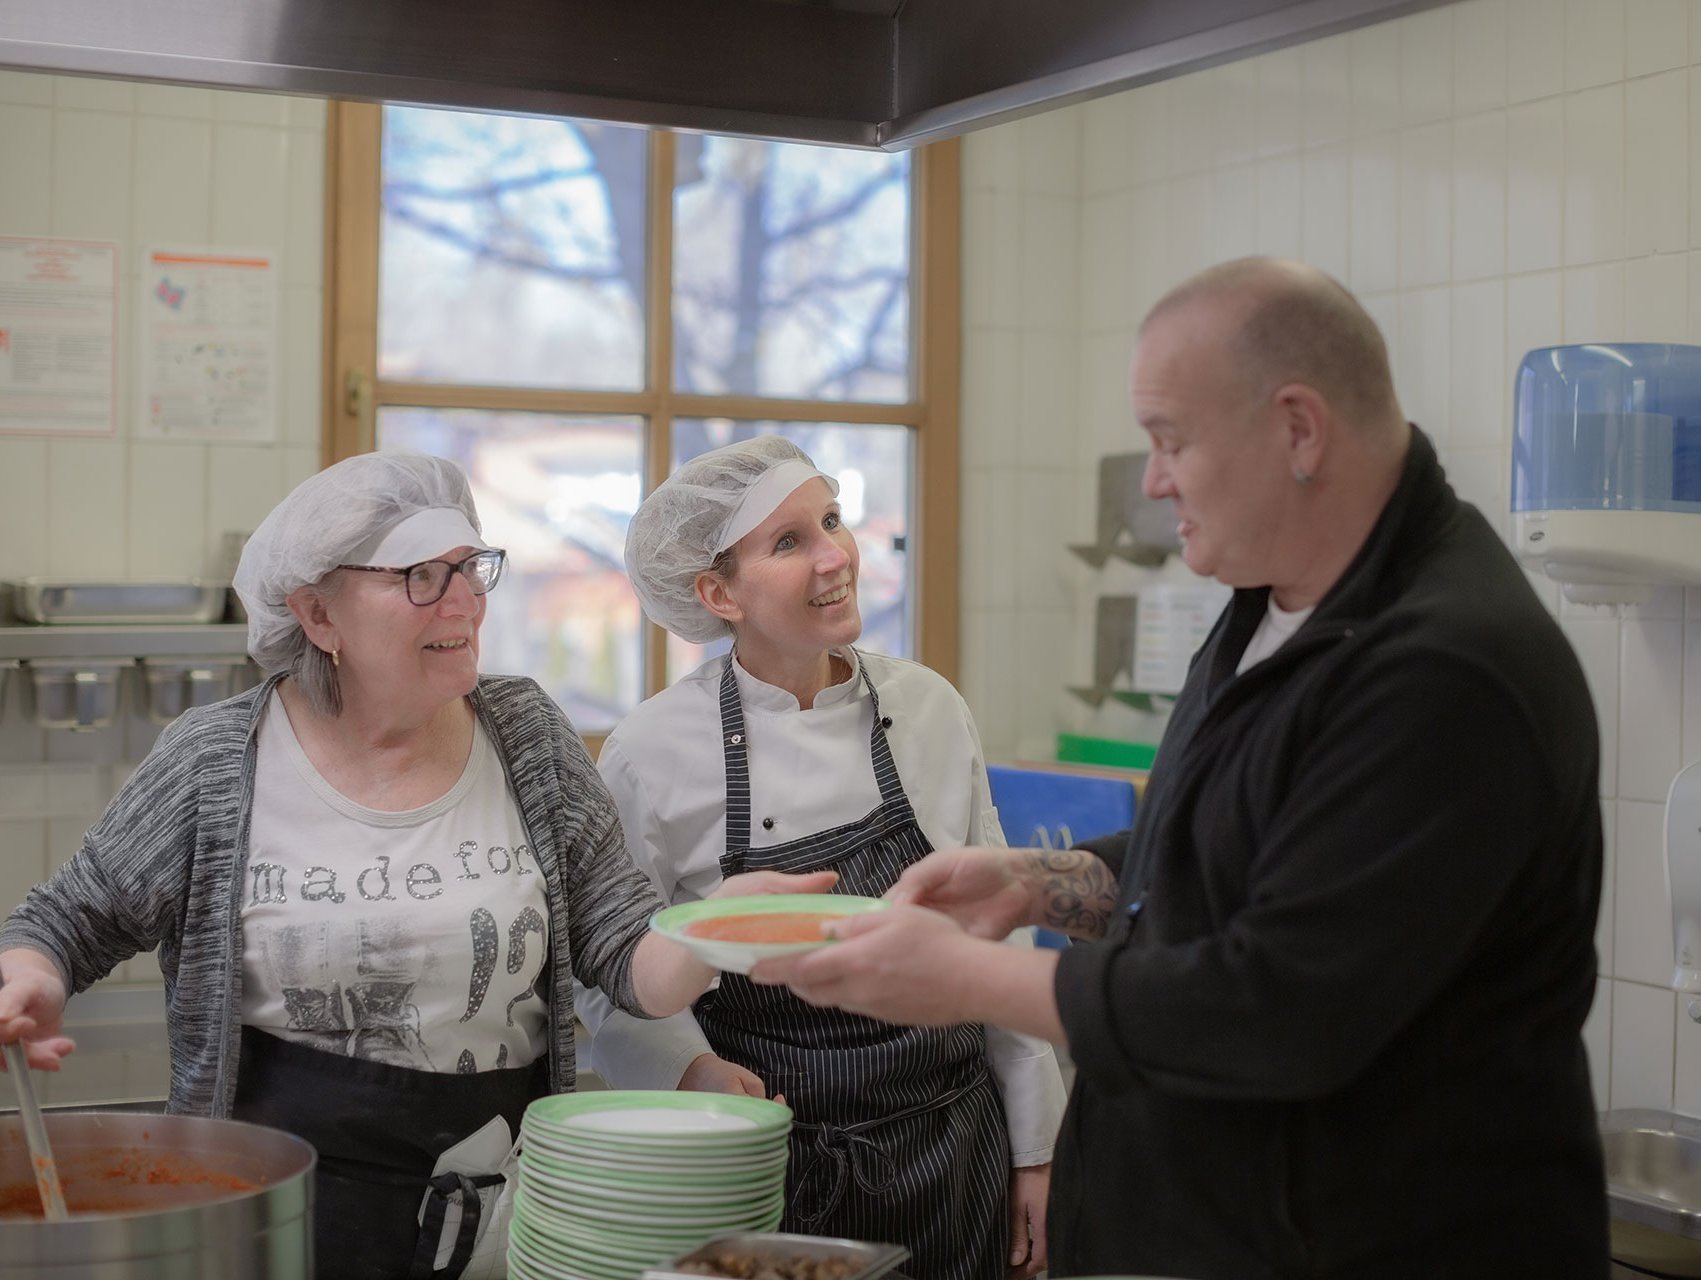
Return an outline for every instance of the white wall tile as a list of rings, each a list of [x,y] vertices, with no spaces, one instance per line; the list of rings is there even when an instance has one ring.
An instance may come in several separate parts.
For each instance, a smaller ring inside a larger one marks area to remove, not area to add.
[[[1082,105],[1081,178],[1083,196],[1089,199],[1111,192],[1122,192],[1133,183],[1132,171],[1133,149],[1129,142],[1134,95],[1122,92],[1092,100]]]
[[[1400,136],[1399,181],[1400,223],[1400,283],[1402,288],[1446,283],[1450,273],[1452,216],[1451,207],[1452,183],[1451,127],[1444,122],[1405,130]]]
[[[1452,149],[1452,276],[1456,281],[1503,275],[1506,269],[1507,183],[1507,125],[1504,111],[1491,111],[1453,122]]]
[[[1615,797],[1617,786],[1617,747],[1620,703],[1618,678],[1619,664],[1619,624],[1609,617],[1581,617],[1561,616],[1561,626],[1577,655],[1592,697],[1600,733],[1601,795]]]
[[[1398,141],[1387,134],[1357,140],[1352,146],[1350,180],[1350,285],[1356,293],[1375,293],[1396,287],[1399,277],[1399,182]]]
[[[213,92],[207,88],[173,85],[137,84],[136,89],[136,109],[145,114],[183,117],[206,120],[213,116]]]
[[[1567,90],[1576,90],[1619,81],[1624,77],[1626,39],[1625,30],[1625,0],[1565,0],[1565,86]]]
[[[1619,800],[1613,891],[1613,947],[1611,971],[1614,977],[1659,986],[1669,984],[1674,962],[1674,953],[1669,905],[1666,891],[1663,848],[1664,804]]]
[[[1559,0],[1508,0],[1508,102],[1524,102],[1555,95],[1565,88],[1565,29],[1556,12]]]
[[[1303,126],[1303,142],[1308,147],[1338,142],[1347,138],[1351,119],[1352,94],[1349,36],[1342,34],[1302,45],[1300,49],[1305,100]]]
[[[0,234],[39,236],[48,234],[51,219],[53,112],[46,107],[0,103],[0,171],[6,178],[0,185]]]
[[[138,116],[136,124],[132,252],[138,272],[146,249],[159,245],[204,245],[210,240],[212,200],[212,125],[202,120],[148,116]]]
[[[1137,429],[1133,420],[1129,391],[1131,356],[1135,343],[1133,328],[1105,332],[1084,338],[1078,383],[1080,431],[1076,441],[1075,464],[1084,477],[1095,470],[1098,458],[1107,453],[1137,451],[1132,436]],[[1088,497],[1096,505],[1096,488]]]
[[[990,325],[1016,327],[1021,319],[1019,297],[1021,238],[1021,198],[1013,192],[965,191],[962,209],[963,244],[962,322],[966,325]]]
[[[289,154],[290,158],[288,228],[284,245],[283,278],[286,283],[323,288],[323,248],[327,234],[325,200],[325,152],[323,131],[293,129],[290,135]]]
[[[1021,526],[1008,513],[1021,509],[1018,481],[1019,471],[1012,467],[984,468],[964,469],[961,542],[964,606],[973,610],[1011,610],[1017,606],[1017,579],[1014,568]]]
[[[1447,118],[1451,111],[1453,98],[1453,12],[1449,5],[1425,10],[1399,20],[1396,24],[1399,28],[1401,123],[1408,127]]]
[[[1305,99],[1301,51],[1297,46],[1264,55],[1256,60],[1258,75],[1258,137],[1257,154],[1264,158],[1289,154],[1303,145]]]
[[[1701,760],[1701,678],[1697,678],[1697,673],[1701,673],[1701,617],[1691,610],[1685,621],[1685,648],[1684,667],[1689,676],[1682,684],[1682,763],[1686,764]]]
[[[1674,252],[1688,247],[1689,145],[1688,72],[1675,71],[1629,82],[1625,87],[1625,255],[1635,257],[1654,252]]]
[[[1125,189],[1087,198],[1082,205],[1082,227],[1079,244],[1085,269],[1081,273],[1081,307],[1079,325],[1083,333],[1126,325],[1133,271],[1132,193]]]
[[[1015,329],[976,327],[965,327],[962,350],[963,386],[961,407],[962,439],[962,463],[965,469],[1015,465],[1019,407],[1020,365],[1020,336]]]
[[[1461,117],[1505,105],[1507,98],[1508,33],[1506,0],[1468,0],[1453,7],[1452,43],[1453,113]]]
[[[1022,335],[1020,359],[1021,381],[1019,392],[1020,415],[1017,436],[1017,461],[1024,467],[1045,467],[1058,465],[1057,424],[1077,422],[1076,340],[1073,334],[1030,331]]]
[[[1254,251],[1272,256],[1298,258],[1303,252],[1302,209],[1304,194],[1301,183],[1302,165],[1296,156],[1290,155],[1278,159],[1268,160],[1257,166],[1255,211]]]
[[[223,247],[281,251],[288,239],[290,130],[244,124],[218,123],[214,132],[213,240]]]
[[[1055,111],[1027,117],[1015,122],[1020,158],[1021,189],[1030,193],[1052,196],[1059,195],[1077,196],[1081,188],[1079,115],[1075,112]]]
[[[1686,65],[1688,58],[1690,12],[1694,0],[1626,0],[1626,74],[1632,78]]]
[[[1513,377],[1521,360],[1530,350],[1559,344],[1564,341],[1562,276],[1555,271],[1511,278],[1507,283],[1507,323],[1505,357],[1508,380]]]
[[[49,444],[48,485],[48,563],[41,572],[74,577],[115,577],[124,573],[124,547],[114,530],[123,528],[126,509],[126,449],[121,441],[97,440],[55,440]]]
[[[1507,527],[1507,500],[1505,470],[1505,457],[1502,450],[1462,449],[1455,443],[1449,447],[1446,465],[1448,478],[1460,498],[1476,508],[1495,530],[1503,532]]]
[[[1672,990],[1614,980],[1612,1003],[1612,1060],[1611,1108],[1618,1109],[1633,1107],[1670,1108],[1673,1098],[1675,1001]]]
[[[269,511],[284,495],[278,451],[270,448],[229,445],[215,445],[207,447],[206,495],[204,499],[208,537],[216,543],[224,531],[252,531],[260,515]]]
[[[1130,286],[1129,313],[1132,322],[1140,319],[1170,285],[1176,274],[1168,236],[1170,193],[1168,184],[1160,182],[1139,187],[1132,192],[1130,237],[1131,243],[1130,263],[1132,276]]]
[[[1566,161],[1565,260],[1570,265],[1618,258],[1624,254],[1624,213],[1625,167],[1623,147],[1624,111],[1624,88],[1617,84],[1568,95],[1564,100]]]
[[[51,227],[53,235],[75,238],[126,242],[129,234],[130,200],[129,195],[133,147],[131,115],[87,111],[59,111],[55,115]]]
[[[45,823],[35,819],[0,819],[0,919],[6,915],[20,903],[29,890],[46,878]]]
[[[1136,89],[1124,96],[1130,100],[1131,106],[1128,123],[1129,175],[1131,181],[1139,183],[1155,181],[1169,175],[1170,105],[1170,81],[1164,81]]]
[[[135,578],[179,579],[207,575],[214,567],[203,562],[206,534],[203,511],[198,503],[184,501],[184,495],[205,491],[205,451],[202,446],[135,441],[130,446],[130,462],[126,575]]]
[[[317,473],[323,465],[319,447],[288,445],[277,451],[281,457],[281,472],[279,484],[279,496],[281,497],[310,476]]]
[[[1569,343],[1611,341],[1624,331],[1624,269],[1620,263],[1614,262],[1599,266],[1573,268],[1564,273],[1565,341]]]
[[[53,101],[56,108],[62,110],[71,109],[128,113],[134,109],[135,93],[133,84],[126,81],[91,77],[55,76],[53,80]]]
[[[1260,132],[1258,70],[1255,60],[1241,59],[1201,73],[1210,85],[1212,108],[1212,162],[1215,167],[1241,165],[1257,158]]]
[[[0,71],[0,103],[10,103],[52,106],[54,98],[53,77],[48,75],[11,71]]]
[[[1216,110],[1212,82],[1206,73],[1183,76],[1170,82],[1168,170],[1171,175],[1196,173],[1214,164],[1213,122]]]
[[[1012,610],[965,610],[962,632],[962,692],[971,709],[988,760],[1014,760],[1015,754],[1017,713],[1015,703],[1009,692],[1016,674],[1015,616]]]
[[[1676,1068],[1673,1109],[1684,1115],[1701,1116],[1701,1024],[1690,1012],[1690,1006],[1698,999],[1692,992],[1676,996],[1675,1039],[1675,1062]]]
[[[1164,186],[1168,207],[1166,214],[1168,251],[1165,274],[1169,283],[1175,282],[1212,263],[1211,241],[1213,180],[1209,175],[1193,174],[1169,180]]]
[[[1615,891],[1617,856],[1617,805],[1611,801],[1602,805],[1603,845],[1603,870],[1596,932],[1597,970],[1602,974],[1611,976],[1614,962],[1614,919],[1616,910]],[[1604,984],[1597,988],[1598,994],[1606,992],[1607,988]]]
[[[286,99],[287,123],[294,128],[305,128],[323,134],[327,120],[327,103],[324,98],[313,96],[293,96]]]
[[[1400,123],[1400,76],[1399,23],[1390,22],[1354,30],[1348,35],[1351,103],[1349,124],[1355,136],[1381,133],[1396,129]]]
[[[1248,165],[1216,170],[1212,198],[1209,256],[1212,261],[1227,261],[1248,255],[1254,251],[1257,190],[1257,176],[1253,167]]]
[[[1349,218],[1351,187],[1350,152],[1344,144],[1308,150],[1303,154],[1301,171],[1303,196],[1300,208],[1302,227],[1301,257],[1344,282],[1351,276]]]
[[[1625,340],[1649,342],[1685,342],[1688,330],[1689,254],[1634,259],[1624,264],[1625,284],[1625,314],[1623,336]]]
[[[0,435],[0,510],[5,513],[5,537],[0,538],[0,581],[45,573],[48,560],[48,440],[24,436]]]
[[[212,93],[215,118],[223,122],[283,127],[289,124],[290,99],[281,95],[242,91],[218,90]]]
[[[1505,285],[1498,279],[1454,287],[1452,292],[1450,382],[1451,393],[1449,446],[1453,449],[1490,449],[1500,457],[1510,434],[1505,412],[1507,367],[1505,356]]]
[[[1394,342],[1396,387],[1400,401],[1408,416],[1439,442],[1449,441],[1448,413],[1450,404],[1450,290],[1444,287],[1404,291],[1399,294],[1399,333]]]
[[[1610,1109],[1611,1017],[1612,982],[1607,979],[1597,979],[1595,996],[1583,1029],[1583,1039],[1589,1063],[1593,1096],[1597,1112]]]
[[[1013,193],[1019,185],[1019,151],[1016,124],[1010,123],[968,133],[963,139],[962,156],[962,187],[967,207],[967,193],[993,191]]]
[[[1074,198],[1028,194],[1020,197],[1019,306],[1026,325],[1038,329],[1060,332],[1073,330],[1079,306],[1078,241],[1079,203]]]
[[[1511,108],[1507,114],[1507,271],[1515,273],[1553,268],[1563,261],[1563,219],[1565,188],[1564,119],[1562,100],[1552,99]]]

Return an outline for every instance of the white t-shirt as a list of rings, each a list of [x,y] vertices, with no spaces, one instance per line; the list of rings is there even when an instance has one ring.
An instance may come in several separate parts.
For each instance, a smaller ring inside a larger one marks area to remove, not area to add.
[[[449,791],[428,805],[396,813],[366,808],[336,791],[313,767],[294,734],[281,699],[273,692],[259,730],[255,796],[242,894],[243,1022],[277,1036],[323,1050],[420,1070],[466,1072],[527,1065],[544,1052],[548,1006],[535,990],[548,948],[548,914],[543,882],[496,752],[479,724],[466,767]]]
[[[1292,611],[1283,610],[1276,605],[1273,591],[1268,600],[1266,613],[1242,655],[1236,669],[1237,675],[1273,654],[1299,629],[1315,610],[1315,605]]]

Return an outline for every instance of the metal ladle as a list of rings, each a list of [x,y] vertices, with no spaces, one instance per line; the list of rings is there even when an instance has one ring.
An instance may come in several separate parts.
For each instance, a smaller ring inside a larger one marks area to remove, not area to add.
[[[43,1116],[36,1098],[25,1048],[19,1040],[3,1046],[5,1062],[16,1089],[27,1142],[38,1189],[47,1220],[63,1221],[69,1217],[60,1180],[47,1135]]]

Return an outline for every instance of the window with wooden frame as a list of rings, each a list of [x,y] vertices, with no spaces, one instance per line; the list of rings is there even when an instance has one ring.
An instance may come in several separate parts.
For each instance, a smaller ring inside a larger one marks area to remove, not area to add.
[[[783,432],[842,482],[841,499],[862,551],[863,644],[918,659],[954,679],[957,656],[959,285],[959,151],[955,141],[897,155],[646,130],[605,123],[334,103],[329,116],[326,462],[396,444],[456,458],[469,471],[488,540],[509,550],[509,572],[491,600],[481,641],[484,668],[536,676],[591,739],[707,654],[644,621],[621,563],[626,525],[641,496],[692,455],[759,432]]]

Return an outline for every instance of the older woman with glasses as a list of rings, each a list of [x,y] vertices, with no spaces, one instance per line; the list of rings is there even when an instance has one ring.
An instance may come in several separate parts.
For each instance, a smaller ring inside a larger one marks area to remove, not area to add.
[[[486,594],[500,582],[505,553],[484,543],[466,480],[453,462],[389,451],[348,459],[306,480],[265,519],[246,546],[235,580],[249,617],[249,651],[270,677],[255,690],[186,714],[166,730],[67,864],[0,927],[0,1042],[25,1040],[32,1065],[52,1070],[73,1045],[59,1033],[65,1000],[141,950],[157,947],[165,979],[172,1062],[171,1112],[259,1121],[301,1134],[318,1148],[315,1233],[320,1275],[387,1277],[458,1274],[473,1241],[442,1238],[447,1204],[489,1167],[468,1167],[451,1148],[502,1121],[511,1139],[529,1100],[574,1087],[573,978],[595,984],[622,1009],[645,1017],[678,1012],[707,987],[712,972],[646,927],[658,897],[627,856],[617,811],[579,739],[555,703],[530,679],[478,674],[478,646]],[[729,892],[827,888],[833,876],[741,876]],[[460,1214],[465,1232],[494,1215]]]

